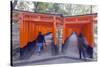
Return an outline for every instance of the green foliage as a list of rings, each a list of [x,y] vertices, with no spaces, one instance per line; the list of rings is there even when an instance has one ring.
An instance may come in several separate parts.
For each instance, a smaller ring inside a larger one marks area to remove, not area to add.
[[[69,4],[63,3],[65,4],[61,3],[55,3],[41,2],[37,2],[23,1],[19,1],[17,5],[17,9],[21,10],[25,10],[30,11],[30,10],[34,12],[47,13],[61,14],[65,15],[66,16],[78,15],[87,14],[91,13],[92,8],[94,8],[94,6],[91,7],[91,5],[87,5],[73,4]],[[29,6],[33,4],[33,5],[35,6],[31,7]]]
[[[27,1],[23,2],[24,1],[19,1],[21,2],[18,2],[17,6],[16,6],[18,10],[29,10],[28,3]]]

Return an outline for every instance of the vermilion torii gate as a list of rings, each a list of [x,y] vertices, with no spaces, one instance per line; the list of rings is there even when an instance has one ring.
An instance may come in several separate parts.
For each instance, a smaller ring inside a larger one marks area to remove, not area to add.
[[[72,32],[76,32],[79,36],[80,33],[84,33],[83,34],[87,40],[89,44],[89,46],[93,47],[93,42],[94,44],[93,37],[93,23],[97,21],[95,21],[96,15],[96,14],[92,15],[81,15],[77,16],[65,17],[64,19],[63,30],[64,28],[63,35],[63,40],[62,38],[63,42],[62,40],[63,44],[65,40],[66,39],[70,36]]]
[[[53,34],[54,46],[57,46],[56,29],[57,24],[62,24],[62,18],[58,15],[54,15],[42,14],[38,13],[26,12],[21,12],[19,16],[20,16],[20,22],[19,20],[20,24],[20,48],[22,49],[28,45],[28,43],[33,41],[36,40],[37,36],[39,32],[42,32],[43,35],[47,34],[49,32]]]
[[[23,11],[24,12],[20,12],[19,17],[20,17],[19,21],[20,25],[20,48],[23,48],[28,45],[28,42],[32,42],[33,41],[37,38],[38,32],[42,32],[43,36],[44,35],[49,32],[51,32],[53,34],[54,44],[55,45],[57,46],[57,39],[56,34],[57,26],[63,26],[62,42],[63,45],[65,41],[69,36],[70,36],[72,32],[77,32],[75,33],[80,34],[82,32],[83,34],[86,38],[89,43],[89,46],[93,47],[93,42],[94,44],[93,37],[93,26],[94,18],[96,18],[96,14],[86,15],[80,16],[82,15],[78,16],[66,17],[61,17],[60,15],[48,14],[35,13],[31,12],[27,12]]]

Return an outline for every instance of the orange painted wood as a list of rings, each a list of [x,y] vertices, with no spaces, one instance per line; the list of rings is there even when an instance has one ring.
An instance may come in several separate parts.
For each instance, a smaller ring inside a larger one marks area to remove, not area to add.
[[[42,32],[43,36],[44,35],[49,32],[53,33],[54,41],[55,45],[57,40],[56,39],[56,22],[52,22],[50,21],[55,21],[53,18],[55,17],[51,15],[40,14],[28,13],[21,13],[21,14],[20,17],[21,15],[20,24],[20,48],[22,48],[26,46],[27,46],[28,41],[29,42],[33,42],[32,41],[36,40],[37,37],[39,32]],[[36,17],[34,17],[35,14]]]
[[[78,35],[81,31],[87,40],[89,44],[89,46],[93,47],[93,42],[94,44],[93,37],[93,24],[95,20],[95,18],[98,16],[95,14],[93,15],[88,15],[78,16],[66,17],[64,18],[63,31],[63,38],[62,43],[64,44],[65,39],[69,37],[72,32],[77,32]]]
[[[79,35],[81,31],[83,33],[89,43],[89,44],[92,48],[93,44],[93,21],[94,15],[89,15],[69,17],[64,17],[64,18],[59,16],[53,15],[43,14],[35,13],[25,12],[21,12],[20,15],[19,23],[20,25],[20,31],[19,29],[20,33],[20,48],[22,48],[28,45],[26,44],[29,42],[31,42],[36,39],[39,32],[42,32],[43,36],[44,35],[49,32],[52,32],[54,40],[55,46],[57,43],[56,30],[57,26],[63,26],[62,42],[63,44],[65,40],[65,39],[69,37],[72,32],[75,32]]]

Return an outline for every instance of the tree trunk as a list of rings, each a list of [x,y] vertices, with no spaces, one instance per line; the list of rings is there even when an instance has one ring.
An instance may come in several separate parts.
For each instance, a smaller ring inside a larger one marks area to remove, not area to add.
[[[34,2],[34,6],[35,6],[34,12],[38,12],[38,6],[39,2]]]
[[[14,0],[14,2],[12,4],[12,9],[14,10],[17,4],[18,0]]]
[[[92,4],[90,7],[90,15],[92,12]]]

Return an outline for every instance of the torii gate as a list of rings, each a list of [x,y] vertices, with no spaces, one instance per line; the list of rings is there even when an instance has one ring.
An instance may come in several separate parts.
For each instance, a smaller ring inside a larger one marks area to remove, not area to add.
[[[56,29],[57,25],[59,28],[59,24],[61,26],[63,26],[62,43],[63,45],[67,37],[68,38],[71,34],[73,32],[77,32],[78,35],[81,31],[83,33],[89,43],[89,46],[93,47],[93,22],[97,21],[93,18],[96,18],[97,15],[95,14],[79,16],[65,17],[61,17],[60,15],[46,14],[36,13],[30,12],[26,12],[22,11],[24,12],[20,12],[19,17],[21,18],[19,19],[20,25],[20,48],[23,48],[28,45],[26,44],[29,42],[31,42],[36,39],[36,38],[38,34],[38,32],[42,32],[43,35],[44,33],[44,35],[49,32],[53,33],[54,43],[54,45],[57,45]]]
[[[63,31],[63,35],[62,42],[64,45],[65,40],[70,36],[72,32],[76,32],[79,36],[80,33],[84,33],[83,34],[86,38],[88,42],[90,47],[93,47],[94,42],[93,39],[93,23],[97,21],[96,20],[97,15],[95,14],[91,14],[87,15],[82,15],[76,16],[66,17],[64,18]]]
[[[39,32],[43,32],[41,33],[44,34],[44,35],[49,32],[53,33],[54,43],[54,45],[57,45],[56,30],[56,26],[57,24],[61,24],[62,22],[62,18],[60,16],[54,15],[42,14],[38,13],[26,12],[20,12],[20,48],[24,48],[27,44],[29,42],[31,42],[36,39],[37,36]]]

